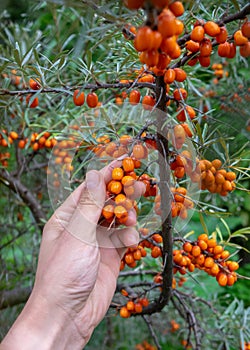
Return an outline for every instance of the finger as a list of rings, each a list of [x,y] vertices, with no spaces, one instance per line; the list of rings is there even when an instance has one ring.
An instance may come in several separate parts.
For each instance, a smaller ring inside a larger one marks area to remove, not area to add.
[[[67,231],[73,235],[77,238],[85,242],[85,243],[94,244],[96,240],[96,226],[98,222],[105,201],[106,191],[106,186],[104,181],[104,177],[102,173],[94,170],[88,172],[86,176],[86,180],[84,185],[76,208],[67,226]]]
[[[117,250],[120,257],[121,258],[122,258],[128,247],[135,247],[138,245],[139,241],[139,234],[135,228],[130,227],[128,228],[122,229],[115,232],[110,236],[110,239]]]

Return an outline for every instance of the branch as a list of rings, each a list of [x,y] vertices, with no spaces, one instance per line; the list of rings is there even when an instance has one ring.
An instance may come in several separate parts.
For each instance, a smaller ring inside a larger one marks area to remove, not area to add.
[[[156,78],[156,84],[158,88],[156,90],[158,105],[160,112],[157,117],[157,141],[158,155],[159,173],[160,179],[159,186],[161,198],[161,219],[162,223],[161,232],[163,239],[163,247],[162,251],[163,255],[163,273],[162,271],[163,281],[162,292],[159,301],[159,307],[163,308],[168,302],[171,295],[173,274],[172,252],[173,248],[172,229],[172,222],[171,209],[172,195],[170,189],[170,169],[168,164],[169,158],[169,146],[167,138],[168,133],[168,129],[165,124],[167,115],[166,110],[166,89],[163,76],[161,76]]]
[[[39,202],[28,188],[24,185],[16,178],[11,175],[8,171],[4,170],[3,170],[1,171],[0,172],[0,182],[2,182],[5,186],[9,188],[13,191],[20,195],[20,196],[24,202],[30,209],[33,215],[35,220],[38,225],[44,224],[44,221],[46,221],[46,217],[44,213],[40,203]]]
[[[11,290],[3,291],[0,292],[0,309],[4,309],[5,308],[10,307],[23,303],[25,303],[28,299],[30,295],[32,288],[30,287],[20,287]]]
[[[159,343],[158,339],[152,326],[151,321],[147,316],[143,315],[142,316],[142,317],[147,325],[150,333],[154,341],[157,348],[157,350],[161,350],[162,348],[160,344]]]
[[[24,90],[16,90],[12,91],[7,89],[0,89],[0,95],[10,95],[14,96],[16,95],[20,96],[29,94],[42,93],[62,93],[71,94],[73,90],[80,89],[86,89],[94,91],[100,89],[121,89],[125,88],[128,89],[132,87],[144,88],[148,88],[155,89],[155,84],[151,83],[144,82],[140,82],[134,83],[135,82],[122,83],[118,82],[114,83],[102,83],[96,82],[98,83],[91,83],[83,85],[67,87],[63,89],[61,88],[42,88],[39,90],[26,89]]]

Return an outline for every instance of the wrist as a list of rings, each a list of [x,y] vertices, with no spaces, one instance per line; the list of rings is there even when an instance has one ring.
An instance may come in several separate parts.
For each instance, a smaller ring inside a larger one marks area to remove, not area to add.
[[[3,341],[0,347],[1,350],[31,350],[35,349],[50,350],[65,350],[69,349],[80,350],[85,346],[91,334],[92,333],[81,335],[74,322],[62,308],[53,305],[53,308],[43,297],[32,294],[29,300],[18,318]]]

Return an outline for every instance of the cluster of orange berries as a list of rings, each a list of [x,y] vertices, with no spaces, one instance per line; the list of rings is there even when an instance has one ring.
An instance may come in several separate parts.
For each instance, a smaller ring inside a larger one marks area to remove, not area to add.
[[[192,137],[193,135],[192,131],[190,129],[188,124],[186,123],[181,123],[174,126],[172,136],[172,143],[175,149],[177,149],[177,150],[182,148],[186,140],[186,137]]]
[[[218,159],[216,159],[211,162],[205,159],[206,160],[200,160],[199,165],[201,173],[201,190],[207,190],[212,193],[218,193],[222,196],[226,196],[230,192],[234,190],[236,185],[234,181],[236,178],[236,174],[232,171],[227,171],[221,168],[222,162]]]
[[[149,301],[147,297],[146,296],[142,297],[131,298],[129,297],[129,293],[124,289],[122,289],[121,292],[122,295],[129,299],[126,303],[126,304],[121,307],[119,311],[120,316],[124,318],[128,318],[133,314],[138,314],[142,313],[143,309],[149,305]]]
[[[112,170],[112,178],[107,185],[107,198],[108,196],[107,204],[103,207],[102,212],[103,217],[107,223],[112,223],[114,219],[116,223],[121,224],[125,224],[128,218],[128,211],[132,209],[132,208],[137,209],[137,205],[134,199],[135,192],[135,188],[134,186],[137,179],[137,176],[134,170],[137,166],[137,160],[130,157],[127,157],[122,160],[122,167],[117,167]]]
[[[224,77],[228,77],[229,74],[228,71],[224,70],[223,64],[219,63],[214,63],[211,68],[214,70],[214,74],[216,77],[217,78],[213,79],[213,81],[216,85],[218,82],[218,80]]]
[[[173,172],[174,176],[178,179],[182,179],[185,175],[186,174],[190,177],[191,181],[195,183],[199,183],[201,181],[200,178],[200,173],[199,159],[197,158],[193,159],[192,155],[191,154],[188,150],[183,150],[183,151],[176,155],[174,157],[170,165],[171,170],[173,170]]]
[[[192,209],[194,205],[193,201],[187,196],[187,192],[186,188],[182,187],[177,187],[179,188],[171,188],[172,196],[173,196],[173,200],[171,204],[171,214],[173,218],[178,216],[179,217],[184,220],[187,218],[188,214],[188,209]],[[161,197],[162,196],[158,195],[155,198],[155,205],[154,210],[157,215],[161,215],[162,214],[161,207]]]
[[[5,153],[0,152],[0,162],[2,166],[2,167],[6,167],[7,169],[8,165],[8,159],[10,158],[10,154],[9,152],[5,152]]]
[[[136,267],[138,261],[139,261],[147,255],[147,250],[144,248],[147,248],[151,250],[151,257],[156,258],[162,256],[162,253],[160,245],[163,242],[162,237],[160,234],[156,233],[149,235],[149,230],[146,228],[140,228],[139,231],[142,237],[142,238],[138,246],[134,248],[128,248],[126,252],[121,261],[120,267],[120,271],[124,269],[126,265],[131,268],[132,268]],[[148,236],[145,238],[143,237]]]
[[[135,350],[156,350],[156,347],[152,345],[145,340],[141,343],[136,345]]]
[[[53,151],[53,155],[55,156],[54,161],[56,165],[59,165],[63,164],[66,166],[66,170],[71,171],[73,170],[72,159],[72,155],[69,153],[75,153],[75,150],[78,148],[79,144],[77,141],[73,140],[73,138],[70,138],[70,139],[57,141],[57,146]]]
[[[42,134],[40,134],[36,132],[31,134],[30,138],[24,138],[24,139],[19,136],[17,132],[13,131],[8,132],[7,134],[6,130],[2,130],[2,133],[6,135],[5,139],[0,133],[0,145],[4,147],[7,147],[12,144],[16,140],[18,140],[18,148],[22,149],[26,147],[27,142],[31,148],[35,151],[36,151],[43,148],[51,148],[55,146],[57,142],[55,138],[51,137],[51,133],[47,132],[47,131]]]
[[[73,94],[73,101],[76,106],[81,106],[84,104],[85,100],[85,96],[84,92],[79,90],[80,89],[76,89]],[[88,94],[87,93],[86,102],[88,106],[88,107],[93,108],[97,107],[99,102],[98,101],[98,97],[96,93],[92,92]]]
[[[174,273],[180,272],[183,276],[187,271],[192,272],[197,268],[204,271],[208,274],[215,277],[219,285],[224,286],[232,286],[236,282],[237,278],[236,271],[239,267],[238,263],[234,261],[227,260],[230,255],[229,251],[224,250],[223,246],[217,244],[216,239],[212,238],[208,238],[207,234],[201,234],[195,242],[190,242],[186,241],[183,245],[181,250],[174,250],[173,253],[174,269]]]

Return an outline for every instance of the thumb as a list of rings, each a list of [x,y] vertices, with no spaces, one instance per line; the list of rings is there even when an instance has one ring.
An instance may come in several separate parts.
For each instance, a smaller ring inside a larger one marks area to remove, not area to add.
[[[74,212],[67,226],[67,231],[74,236],[84,242],[91,244],[95,244],[96,240],[96,228],[102,209],[104,205],[106,193],[106,188],[103,176],[100,172],[94,170],[87,173],[85,182],[80,195],[78,203]]]

